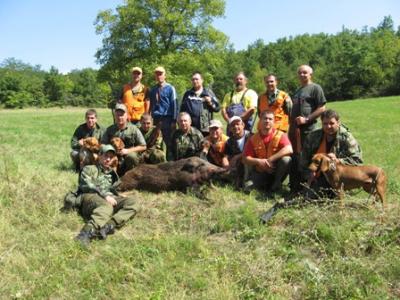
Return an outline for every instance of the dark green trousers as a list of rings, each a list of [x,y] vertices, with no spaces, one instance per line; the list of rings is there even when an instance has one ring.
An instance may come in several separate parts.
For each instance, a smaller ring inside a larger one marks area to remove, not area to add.
[[[138,209],[133,198],[128,197],[114,196],[115,200],[117,201],[117,205],[113,207],[112,205],[107,202],[104,198],[95,193],[86,193],[82,195],[81,212],[82,216],[88,220],[88,224],[92,225],[94,228],[99,229],[104,226],[108,222],[113,222],[118,228],[122,226],[130,219],[134,217],[138,210]]]

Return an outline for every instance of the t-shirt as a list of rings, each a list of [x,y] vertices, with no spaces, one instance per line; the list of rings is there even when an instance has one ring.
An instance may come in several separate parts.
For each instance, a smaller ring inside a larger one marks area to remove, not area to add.
[[[245,108],[247,110],[254,107],[257,107],[258,97],[257,93],[253,90],[251,89],[247,89],[247,91],[245,90],[237,92],[238,91],[234,91],[232,96],[232,92],[227,93],[224,97],[222,104],[221,103],[222,108],[225,108],[233,104],[239,104],[241,101],[244,92],[246,91],[246,92],[243,99],[243,105]]]

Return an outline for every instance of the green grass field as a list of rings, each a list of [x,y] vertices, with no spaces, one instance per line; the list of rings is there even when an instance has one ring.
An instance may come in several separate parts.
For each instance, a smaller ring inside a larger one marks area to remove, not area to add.
[[[176,193],[134,193],[142,208],[140,212],[129,224],[105,241],[94,241],[87,250],[72,240],[84,223],[76,213],[63,214],[59,212],[65,192],[76,189],[77,175],[73,172],[69,157],[69,142],[75,128],[82,122],[85,109],[48,109],[0,110],[0,299],[245,299],[384,299],[400,297],[400,220],[399,216],[400,178],[400,96],[332,103],[327,106],[338,110],[344,123],[349,127],[362,146],[365,163],[383,166],[389,178],[388,209],[383,218],[379,210],[371,207],[366,193],[362,191],[353,192],[346,197],[346,207],[342,212],[337,204],[286,209],[279,212],[267,226],[258,224],[258,216],[273,205],[271,201],[263,201],[257,191],[247,195],[234,191],[230,186],[218,186],[209,193],[209,200],[200,200],[191,195]],[[111,113],[103,108],[99,113],[100,124],[111,124]]]

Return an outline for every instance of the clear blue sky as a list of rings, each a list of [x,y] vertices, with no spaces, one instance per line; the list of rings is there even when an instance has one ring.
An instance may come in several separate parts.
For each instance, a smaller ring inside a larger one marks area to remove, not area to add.
[[[81,69],[85,67],[98,68],[94,55],[97,49],[101,47],[101,37],[95,34],[94,22],[97,14],[100,10],[114,8],[124,0],[0,0],[0,62],[7,58],[12,57],[34,65],[41,65],[44,70],[53,65],[62,72],[68,72],[73,69]],[[384,16],[391,15],[397,28],[400,24],[400,0],[307,0],[303,1],[289,0],[227,0],[226,5],[225,18],[216,20],[214,24],[217,28],[227,34],[237,50],[243,49],[258,39],[262,39],[266,43],[275,41],[279,38],[293,36],[305,33],[338,33],[343,27],[360,30],[365,26],[375,27],[382,21]]]

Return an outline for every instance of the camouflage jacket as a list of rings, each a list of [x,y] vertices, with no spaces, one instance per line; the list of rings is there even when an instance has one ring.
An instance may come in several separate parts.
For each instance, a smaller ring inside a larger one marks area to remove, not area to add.
[[[104,198],[109,195],[118,195],[115,189],[119,183],[119,178],[114,170],[105,171],[101,166],[95,165],[88,165],[83,168],[80,174],[79,179],[79,187],[78,189],[79,193],[96,193]]]
[[[146,142],[140,130],[134,125],[128,122],[127,125],[124,129],[120,129],[116,124],[109,126],[103,136],[101,142],[103,144],[110,144],[110,140],[114,137],[118,137],[122,139],[125,144],[125,148],[129,148],[138,146],[142,145],[146,145]]]
[[[71,148],[74,150],[78,150],[80,149],[79,140],[83,138],[91,137],[95,137],[100,141],[104,132],[104,129],[98,124],[97,123],[94,129],[89,129],[86,124],[87,123],[84,123],[79,126],[76,129],[71,139]]]
[[[161,131],[160,131],[156,140],[154,144],[153,142],[153,145],[149,145],[149,142],[151,142],[153,133],[156,128],[154,125],[148,132],[144,132],[140,127],[140,130],[146,142],[147,148],[147,150],[152,149],[156,149],[160,150],[165,151],[165,144],[163,140],[162,133]]]
[[[183,158],[187,158],[193,156],[199,156],[201,151],[201,145],[203,138],[203,136],[199,130],[193,127],[192,127],[186,135],[179,129],[175,131],[172,137],[171,149],[172,159],[174,160],[178,160]]]
[[[344,164],[349,165],[359,165],[363,163],[362,158],[362,154],[361,149],[357,141],[345,126],[340,125],[338,132],[331,148],[329,152],[334,153],[339,160]],[[311,162],[312,157],[317,151],[320,145],[324,135],[322,129],[317,129],[309,134],[306,139],[304,145],[300,160],[301,166],[304,171],[308,170],[308,167]]]

